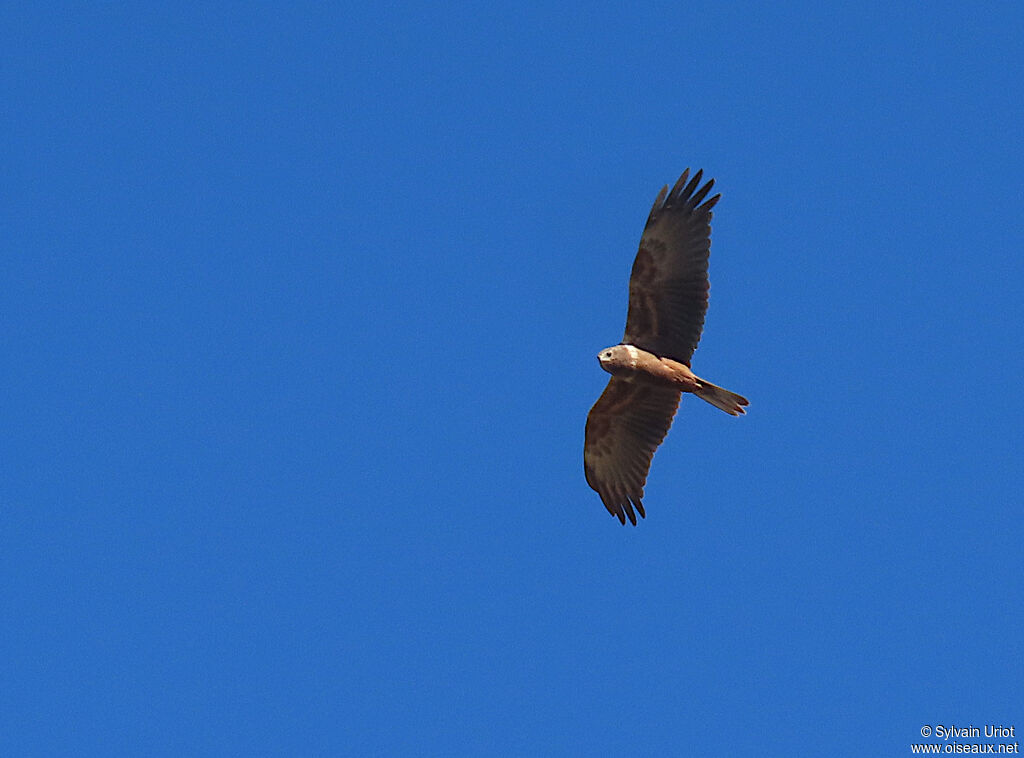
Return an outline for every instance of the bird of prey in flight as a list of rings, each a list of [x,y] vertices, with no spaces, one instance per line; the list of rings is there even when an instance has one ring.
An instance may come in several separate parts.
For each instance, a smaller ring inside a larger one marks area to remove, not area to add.
[[[602,368],[612,376],[605,390],[588,414],[585,434],[584,467],[587,483],[597,492],[608,511],[622,522],[638,523],[633,509],[645,518],[642,496],[653,454],[667,434],[683,392],[689,392],[733,416],[743,414],[749,400],[694,375],[689,364],[700,339],[708,303],[708,268],[711,210],[722,196],[718,194],[706,200],[715,180],[701,186],[702,170],[690,178],[688,168],[669,193],[667,185],[658,194],[644,229],[630,278],[628,311],[624,336],[620,344],[601,350],[597,357]]]

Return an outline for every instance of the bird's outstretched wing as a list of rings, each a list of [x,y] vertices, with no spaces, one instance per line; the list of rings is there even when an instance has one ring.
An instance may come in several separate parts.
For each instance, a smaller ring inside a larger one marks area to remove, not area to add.
[[[588,415],[585,434],[584,463],[586,481],[600,496],[606,508],[624,524],[627,517],[635,526],[634,506],[641,517],[645,516],[642,500],[643,490],[653,454],[667,434],[680,400],[680,391],[674,388],[636,382],[614,376]]]
[[[658,195],[646,224],[632,270],[629,288],[629,306],[623,342],[688,365],[700,339],[708,304],[708,268],[711,210],[721,197],[717,194],[704,202],[714,183],[713,179],[699,189],[702,171],[689,178],[688,168],[670,192],[665,186]]]

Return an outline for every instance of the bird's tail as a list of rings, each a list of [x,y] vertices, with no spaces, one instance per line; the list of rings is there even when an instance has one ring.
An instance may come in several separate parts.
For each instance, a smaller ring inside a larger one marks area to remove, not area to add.
[[[712,405],[733,416],[737,416],[745,413],[743,406],[749,405],[749,401],[744,397],[699,378],[700,388],[694,392],[699,397]]]

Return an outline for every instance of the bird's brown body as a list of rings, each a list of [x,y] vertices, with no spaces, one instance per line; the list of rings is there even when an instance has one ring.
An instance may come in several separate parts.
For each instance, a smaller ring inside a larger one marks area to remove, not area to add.
[[[618,345],[601,352],[598,357],[603,369],[615,376],[677,388],[683,392],[696,393],[701,387],[701,382],[687,365],[668,358],[661,358],[653,354],[630,345]]]
[[[687,364],[669,358],[661,357],[631,345],[621,344],[604,350],[597,356],[602,368],[615,377],[644,384],[673,389],[694,394],[731,415],[741,415],[745,413],[744,407],[749,404],[746,398],[717,386],[695,375]]]

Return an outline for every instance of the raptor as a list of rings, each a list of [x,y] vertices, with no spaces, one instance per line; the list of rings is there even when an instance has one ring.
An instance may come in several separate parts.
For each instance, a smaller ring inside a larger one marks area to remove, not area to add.
[[[625,332],[621,344],[601,350],[597,357],[602,368],[612,375],[606,389],[589,412],[585,431],[584,466],[587,483],[598,493],[607,510],[621,522],[637,523],[636,514],[646,517],[642,499],[652,457],[671,427],[682,393],[691,393],[734,417],[744,413],[749,400],[693,374],[690,365],[702,333],[708,302],[708,266],[712,210],[722,195],[717,194],[707,199],[715,180],[701,186],[702,170],[691,177],[687,168],[670,192],[666,185],[657,196],[645,226],[630,277],[628,310]]]

